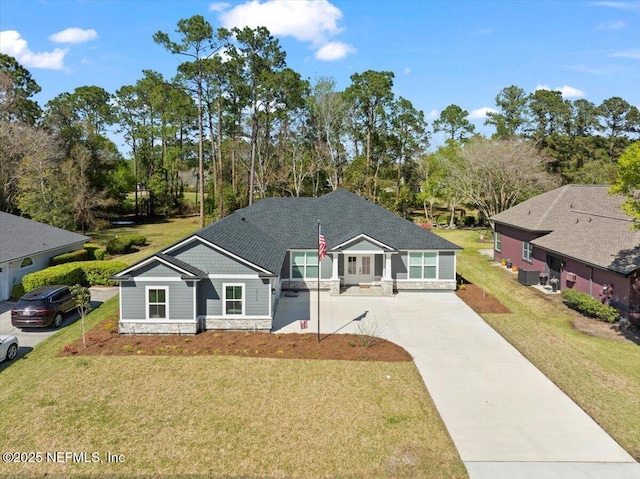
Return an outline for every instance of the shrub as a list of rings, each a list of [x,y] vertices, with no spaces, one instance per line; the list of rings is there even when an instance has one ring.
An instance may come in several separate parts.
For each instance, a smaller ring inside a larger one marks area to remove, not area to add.
[[[612,323],[619,319],[619,313],[615,308],[601,303],[600,301],[585,293],[571,289],[567,289],[562,291],[563,302],[569,307],[587,316],[597,318],[597,319]]]
[[[28,274],[21,279],[26,293],[40,286],[49,285],[55,285],[59,284],[68,285],[81,284],[88,287],[86,280],[80,265],[83,262],[77,262],[73,263],[67,263],[47,268],[43,270]]]
[[[103,261],[95,260],[97,261],[89,261],[78,264],[82,269],[87,283],[92,286],[97,285],[117,285],[118,283],[113,281],[109,281],[108,278],[118,272],[126,268],[126,264],[120,261],[115,260]]]
[[[128,235],[125,237],[131,239],[132,244],[136,246],[143,246],[147,245],[147,239],[145,236],[137,234],[131,234],[133,235]]]
[[[117,282],[109,281],[108,278],[119,271],[125,269],[127,265],[123,262],[112,260],[114,261],[88,261],[63,264],[25,275],[22,279],[22,283],[14,286],[12,294],[14,298],[18,298],[26,292],[30,291],[40,286],[60,284],[71,286],[76,284],[80,284],[84,286],[105,285],[117,285]]]
[[[88,251],[89,255],[89,260],[101,260],[105,259],[106,251],[98,245],[86,244],[85,243],[84,248]]]
[[[126,236],[112,238],[106,245],[106,249],[109,254],[122,254],[130,252],[133,242],[131,238]]]
[[[82,249],[67,253],[61,254],[54,257],[50,258],[49,262],[49,266],[55,266],[71,262],[85,261],[90,260],[92,255],[90,253],[87,249]]]

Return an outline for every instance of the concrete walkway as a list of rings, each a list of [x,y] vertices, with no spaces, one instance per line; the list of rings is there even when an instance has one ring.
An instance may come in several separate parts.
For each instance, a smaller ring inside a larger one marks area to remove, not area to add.
[[[453,293],[406,293],[390,297],[332,297],[323,292],[321,296],[321,333],[375,333],[402,346],[413,356],[415,363],[472,479],[621,479],[640,479],[640,466],[579,407]],[[301,292],[297,298],[282,298],[274,322],[274,329],[283,332],[317,332],[317,297],[315,292]],[[301,330],[298,319],[309,319],[309,329]]]

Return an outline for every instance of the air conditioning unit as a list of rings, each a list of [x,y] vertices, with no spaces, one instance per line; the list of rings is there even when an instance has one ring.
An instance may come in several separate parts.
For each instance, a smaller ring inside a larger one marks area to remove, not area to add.
[[[577,278],[577,277],[576,273],[567,272],[566,275],[566,280],[569,282],[576,282]]]

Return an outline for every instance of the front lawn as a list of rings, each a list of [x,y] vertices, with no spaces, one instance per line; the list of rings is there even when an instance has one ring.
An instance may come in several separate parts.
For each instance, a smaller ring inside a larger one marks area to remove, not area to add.
[[[466,248],[458,256],[458,272],[466,279],[483,288],[511,310],[511,314],[481,314],[485,320],[578,404],[636,459],[640,459],[640,365],[640,345],[634,343],[595,337],[577,331],[571,324],[578,314],[563,306],[547,300],[532,288],[520,285],[515,279],[517,275],[497,266],[491,259],[478,253],[478,249],[492,249],[492,242],[480,242],[479,231],[462,230],[438,231],[439,235]]]
[[[80,324],[73,323],[2,372],[0,395],[0,422],[11,427],[0,428],[1,451],[86,452],[90,461],[94,452],[103,463],[80,462],[0,463],[0,477],[86,476],[205,477],[325,478],[329,477],[394,478],[399,477],[466,478],[466,472],[413,362],[392,362],[272,359],[223,356],[87,356],[57,357],[64,347],[80,337]],[[90,329],[117,312],[118,301],[116,296],[86,318]],[[107,454],[123,456],[124,462],[107,462]]]

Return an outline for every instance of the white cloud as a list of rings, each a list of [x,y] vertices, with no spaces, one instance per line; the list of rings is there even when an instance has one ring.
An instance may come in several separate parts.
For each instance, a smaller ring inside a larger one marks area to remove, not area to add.
[[[216,3],[211,3],[209,6],[209,11],[221,12],[228,9],[231,5],[228,3],[222,2],[218,2]]]
[[[437,110],[433,109],[432,110],[428,112],[425,116],[426,119],[429,120],[433,120],[438,119],[439,116],[439,112]]]
[[[0,32],[0,52],[14,57],[19,63],[28,68],[37,68],[59,70],[63,69],[64,65],[64,58],[68,51],[67,49],[63,49],[57,48],[50,52],[33,53],[28,47],[28,43],[16,30],[7,30]]]
[[[640,59],[640,50],[628,50],[624,51],[618,52],[612,55],[613,57],[624,58],[636,59]]]
[[[467,118],[470,120],[484,119],[487,117],[487,113],[491,112],[492,113],[497,113],[497,110],[494,109],[489,107],[481,107],[481,108],[471,111]]]
[[[592,5],[616,9],[621,10],[636,11],[640,10],[640,4],[636,2],[608,1],[596,1],[591,3]]]
[[[341,42],[329,42],[316,51],[316,58],[320,60],[327,61],[331,61],[340,59],[345,57],[350,53],[355,53],[356,51],[352,46]]]
[[[210,5],[210,10],[214,8],[221,12],[219,18],[223,27],[230,28],[237,27],[241,28],[246,27],[255,28],[263,25],[275,36],[290,36],[301,42],[309,42],[316,51],[316,58],[323,60],[334,60],[342,58],[348,54],[356,51],[353,47],[342,42],[331,40],[344,30],[337,24],[343,15],[341,10],[334,6],[327,0],[264,0],[252,0],[225,11],[220,3]]]
[[[561,87],[551,88],[545,85],[536,85],[535,91],[540,90],[559,91],[563,98],[570,98],[585,97],[586,93],[579,89],[566,85]]]
[[[60,32],[49,35],[49,40],[58,43],[70,43],[75,44],[84,43],[98,38],[97,32],[95,30],[91,29],[84,30],[79,28],[68,28]]]
[[[624,29],[626,25],[624,21],[605,21],[597,25],[596,30],[615,30]]]

